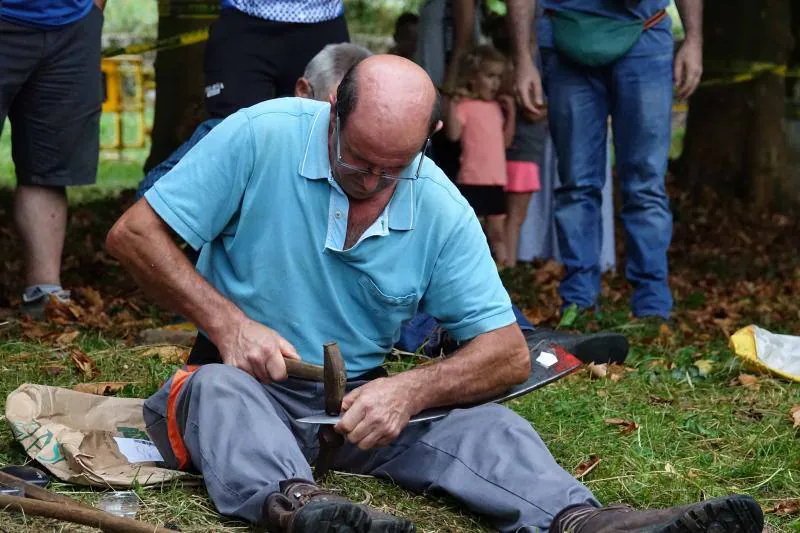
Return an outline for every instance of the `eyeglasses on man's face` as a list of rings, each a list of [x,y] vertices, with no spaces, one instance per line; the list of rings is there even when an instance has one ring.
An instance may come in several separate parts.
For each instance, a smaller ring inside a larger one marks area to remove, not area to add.
[[[415,180],[419,178],[420,173],[424,158],[424,155],[427,150],[430,141],[430,137],[426,138],[425,142],[422,147],[421,153],[416,169],[412,168],[413,163],[405,167],[398,174],[381,171],[376,171],[371,169],[359,167],[348,163],[344,161],[341,155],[340,128],[340,120],[337,112],[336,119],[336,165],[341,168],[345,169],[349,173],[367,175],[373,175],[380,178],[391,180]]]

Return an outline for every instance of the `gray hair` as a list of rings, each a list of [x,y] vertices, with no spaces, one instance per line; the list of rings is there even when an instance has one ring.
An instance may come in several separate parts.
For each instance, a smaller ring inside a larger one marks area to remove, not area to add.
[[[313,91],[313,98],[319,100],[326,100],[331,91],[342,79],[347,72],[355,65],[372,54],[369,50],[362,46],[350,43],[341,43],[337,44],[329,44],[313,57],[306,67],[303,76],[309,83]]]

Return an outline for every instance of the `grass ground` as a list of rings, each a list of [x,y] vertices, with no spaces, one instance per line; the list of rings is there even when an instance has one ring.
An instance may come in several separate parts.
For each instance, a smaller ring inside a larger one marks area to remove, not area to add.
[[[671,330],[629,319],[626,303],[629,292],[621,274],[605,276],[600,313],[579,317],[570,327],[589,330],[613,329],[629,335],[633,349],[626,368],[613,369],[612,377],[593,379],[586,370],[512,403],[511,407],[534,425],[564,469],[572,471],[595,455],[601,461],[583,480],[603,502],[623,502],[637,507],[668,506],[735,492],[751,494],[767,509],[800,496],[800,435],[789,417],[791,407],[800,403],[800,386],[761,375],[744,387],[737,378],[744,370],[727,347],[726,333],[753,322],[780,332],[800,332],[800,260],[796,256],[800,232],[796,222],[779,217],[754,218],[710,196],[703,206],[692,205],[679,191],[673,191],[676,232],[672,253],[672,283],[676,298],[676,326]],[[71,287],[90,287],[99,292],[107,319],[87,318],[83,323],[30,325],[11,318],[0,321],[0,399],[25,382],[71,387],[86,379],[70,362],[66,350],[77,347],[94,360],[101,374],[94,380],[132,382],[120,394],[145,398],[177,367],[148,356],[129,342],[139,328],[164,321],[158,310],[149,306],[117,264],[102,251],[102,236],[130,200],[129,190],[141,176],[138,163],[103,162],[98,187],[72,197],[73,205],[65,254],[65,283]],[[491,531],[484,522],[447,500],[421,497],[375,479],[336,474],[328,485],[359,501],[366,501],[413,519],[421,531],[428,533]],[[182,531],[248,531],[246,524],[218,517],[202,488],[185,487],[178,483],[153,489],[136,489],[141,501],[139,519],[179,525]],[[511,295],[531,318],[554,326],[559,321],[556,285],[560,270],[549,262],[503,274]],[[20,271],[19,250],[10,219],[10,190],[0,188],[0,249],[4,250],[0,272],[0,308],[17,304]],[[82,531],[62,524],[0,513],[0,531]],[[0,464],[17,464],[27,460],[5,423],[0,425]],[[768,522],[772,531],[800,531],[798,516],[769,513]],[[98,492],[58,484],[55,489],[89,502],[97,501]],[[6,136],[0,142],[0,184],[10,184]],[[55,337],[66,330],[77,330],[78,337],[61,346]],[[627,434],[605,420],[613,418],[634,422]]]

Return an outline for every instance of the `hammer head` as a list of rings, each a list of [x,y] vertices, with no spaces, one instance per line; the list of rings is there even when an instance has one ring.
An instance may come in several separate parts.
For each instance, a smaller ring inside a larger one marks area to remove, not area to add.
[[[346,389],[346,385],[347,379],[345,365],[340,351],[336,342],[329,342],[323,345],[324,359],[324,385],[325,405],[326,413],[330,415],[338,415],[341,410],[341,405]]]

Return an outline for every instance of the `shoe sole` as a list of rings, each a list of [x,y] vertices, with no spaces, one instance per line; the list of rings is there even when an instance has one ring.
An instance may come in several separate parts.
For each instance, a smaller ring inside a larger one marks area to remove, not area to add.
[[[291,533],[369,533],[371,525],[371,520],[368,513],[353,503],[318,501],[303,506],[297,514],[293,525],[290,529]]]
[[[727,497],[718,498],[699,503],[686,509],[681,516],[671,522],[656,529],[652,529],[652,533],[762,533],[764,520],[762,511],[754,499],[748,496],[736,495]],[[651,529],[646,532],[651,533]]]
[[[623,364],[626,358],[629,350],[629,344],[626,338],[622,335],[614,333],[598,333],[587,337],[574,343],[567,343],[563,345],[566,350],[574,355],[584,363],[610,363]]]
[[[394,520],[381,520],[373,521],[368,533],[416,533],[416,528],[410,521],[398,518]]]

